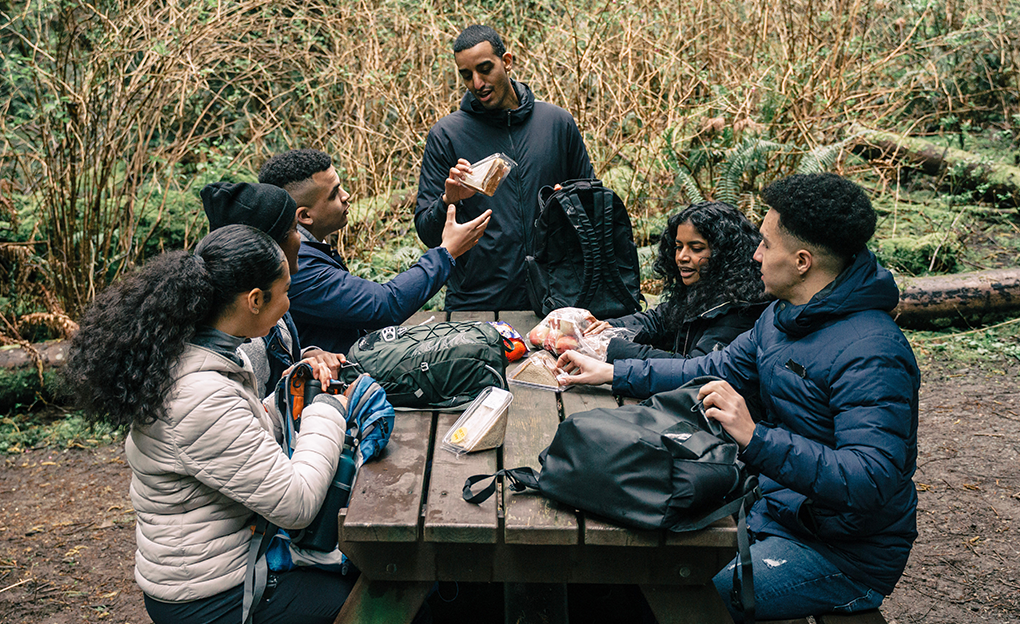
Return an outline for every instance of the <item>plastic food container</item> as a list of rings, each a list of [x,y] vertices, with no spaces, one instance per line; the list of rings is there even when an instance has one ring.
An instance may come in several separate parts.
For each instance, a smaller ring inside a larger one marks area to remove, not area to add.
[[[488,196],[493,196],[501,183],[509,173],[511,169],[517,165],[512,159],[501,153],[496,153],[471,165],[472,174],[465,177],[463,181],[464,185]]]
[[[491,386],[482,391],[468,407],[445,435],[442,441],[441,448],[458,455],[470,452],[495,448],[503,444],[507,419],[507,409],[514,398],[511,393],[495,386]]]
[[[556,359],[546,351],[537,351],[524,361],[508,379],[510,384],[527,386],[561,393],[565,388],[559,381],[559,372],[556,366]]]

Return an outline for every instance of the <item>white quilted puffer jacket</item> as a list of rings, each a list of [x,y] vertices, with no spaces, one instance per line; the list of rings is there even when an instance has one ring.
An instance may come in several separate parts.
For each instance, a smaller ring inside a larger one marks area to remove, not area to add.
[[[303,528],[315,517],[335,471],[345,432],[344,414],[325,404],[313,403],[303,410],[301,432],[293,458],[288,458],[277,441],[279,414],[269,414],[258,398],[256,381],[248,363],[243,367],[203,347],[188,345],[174,374],[177,379],[169,397],[168,419],[145,426],[133,425],[126,443],[126,455],[133,472],[130,494],[137,516],[136,579],[144,593],[158,600],[174,602],[206,598],[243,583],[254,511],[285,529]]]

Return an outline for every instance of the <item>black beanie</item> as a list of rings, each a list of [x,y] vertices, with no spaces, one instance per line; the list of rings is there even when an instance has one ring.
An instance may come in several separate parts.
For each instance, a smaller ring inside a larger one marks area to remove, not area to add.
[[[294,221],[296,210],[296,203],[287,191],[277,186],[262,184],[216,182],[205,186],[200,193],[211,231],[227,225],[238,224],[254,227],[264,232],[279,243]]]

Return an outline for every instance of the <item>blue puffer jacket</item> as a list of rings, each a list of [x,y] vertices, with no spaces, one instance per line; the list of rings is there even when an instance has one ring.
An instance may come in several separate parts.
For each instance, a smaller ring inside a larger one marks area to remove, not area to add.
[[[741,335],[725,349],[693,360],[625,360],[614,363],[614,391],[640,397],[674,388],[697,375],[715,375],[728,380],[744,397],[759,392],[765,412],[741,458],[753,469],[760,472],[763,497],[752,510],[748,525],[755,534],[793,538],[817,550],[847,575],[885,595],[891,593],[904,568],[915,536],[917,495],[911,479],[916,468],[919,371],[909,344],[888,313],[898,302],[898,291],[890,273],[878,266],[872,253],[863,251],[835,282],[800,307],[779,300],[767,309],[753,329]]]

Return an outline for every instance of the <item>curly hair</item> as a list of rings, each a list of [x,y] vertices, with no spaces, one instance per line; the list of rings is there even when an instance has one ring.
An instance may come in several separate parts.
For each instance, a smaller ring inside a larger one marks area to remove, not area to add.
[[[716,306],[726,302],[758,302],[767,300],[761,276],[760,265],[752,258],[761,239],[757,230],[749,220],[735,208],[723,202],[703,202],[692,204],[680,212],[670,217],[660,239],[658,256],[652,269],[664,279],[663,295],[664,319],[670,331],[677,332],[683,323]],[[676,236],[679,225],[689,222],[707,241],[712,253],[707,263],[700,268],[700,279],[689,287],[683,283],[676,262]]]
[[[788,232],[800,240],[825,248],[846,262],[863,248],[874,233],[877,219],[876,214],[869,199],[863,189],[851,181],[832,173],[798,174],[775,181],[763,189],[762,198],[767,205],[778,213],[780,225]]]
[[[265,162],[260,169],[258,176],[259,183],[272,185],[290,190],[289,186],[308,180],[315,174],[329,169],[332,165],[332,159],[328,154],[314,149],[299,149],[288,151],[274,156]]]
[[[236,300],[238,295],[260,287],[269,298],[271,285],[284,275],[283,252],[269,236],[257,229],[242,225],[230,225],[216,230],[205,237],[191,254],[181,251],[161,255],[124,279],[101,292],[88,307],[80,320],[80,328],[72,340],[67,363],[62,372],[64,383],[77,399],[87,418],[93,421],[103,420],[114,425],[148,424],[166,416],[166,402],[174,382],[172,371],[198,326],[215,322]]]
[[[487,41],[491,44],[494,54],[498,57],[502,57],[506,50],[504,43],[498,33],[492,27],[477,24],[468,26],[459,34],[454,43],[452,52],[457,53],[469,49],[483,42]]]

